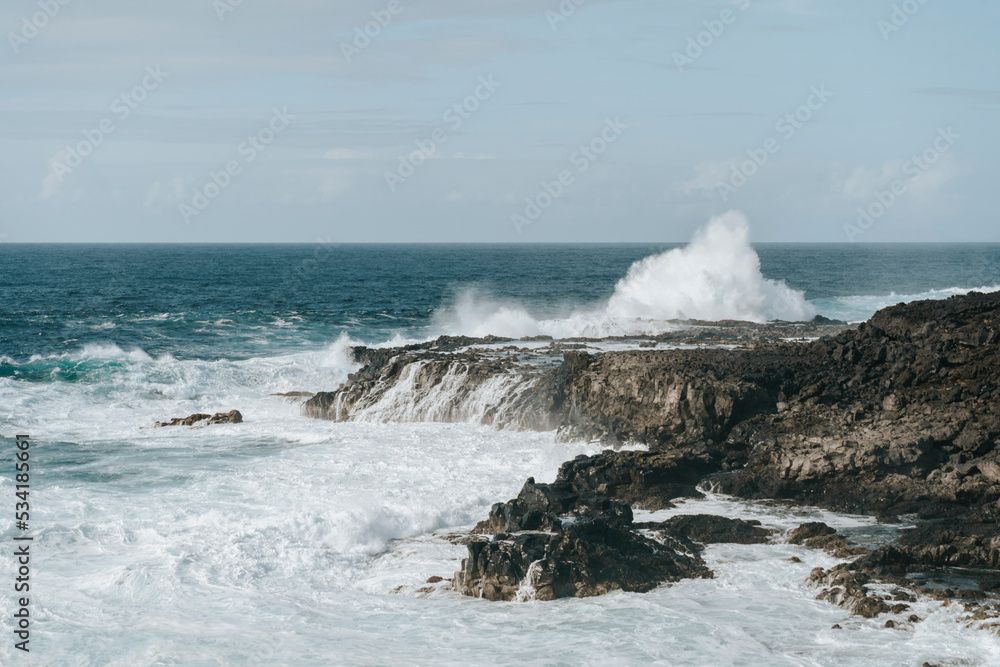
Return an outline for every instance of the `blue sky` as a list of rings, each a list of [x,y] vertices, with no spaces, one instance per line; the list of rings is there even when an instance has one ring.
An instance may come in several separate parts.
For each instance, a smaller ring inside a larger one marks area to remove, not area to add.
[[[1000,109],[1000,3],[983,0],[698,0],[387,0],[340,2],[313,0],[178,0],[151,4],[124,0],[6,0],[0,13],[4,43],[0,45],[0,241],[148,242],[413,242],[685,241],[712,216],[736,208],[748,216],[755,242],[1000,241],[997,120]]]

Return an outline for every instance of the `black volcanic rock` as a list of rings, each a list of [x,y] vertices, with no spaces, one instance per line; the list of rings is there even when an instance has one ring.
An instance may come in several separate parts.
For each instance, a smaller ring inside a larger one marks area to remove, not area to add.
[[[227,413],[217,413],[213,415],[197,413],[184,418],[174,418],[166,422],[156,422],[155,427],[184,426],[191,426],[203,422],[207,425],[234,423],[234,424],[243,422],[242,414],[237,410],[233,410]]]
[[[664,582],[685,578],[712,576],[696,553],[697,548],[680,534],[666,529],[658,542],[635,531],[631,506],[625,499],[653,498],[662,507],[665,498],[693,492],[693,485],[708,464],[696,453],[653,454],[646,452],[605,452],[595,457],[579,457],[563,465],[555,482],[543,485],[529,478],[516,499],[494,505],[488,518],[475,526],[474,533],[492,535],[492,540],[469,543],[469,554],[453,581],[456,589],[464,594],[494,600],[510,600],[527,590],[538,599],[593,596],[613,590],[644,592]]]
[[[793,544],[801,544],[808,547],[825,550],[832,555],[839,558],[847,558],[869,553],[867,549],[863,547],[852,545],[842,536],[837,534],[836,530],[822,522],[810,522],[801,525],[794,530],[789,537],[789,542]]]
[[[759,521],[735,519],[712,515],[698,514],[700,515],[679,515],[662,522],[636,524],[637,528],[662,531],[665,536],[680,538],[703,544],[725,543],[746,544],[758,544],[767,543],[775,531],[761,527]]]
[[[310,398],[304,410],[312,416],[343,420],[374,407],[406,376],[409,395],[417,404],[447,380],[455,385],[425,418],[446,421],[462,417],[464,402],[487,395],[492,403],[478,411],[481,423],[511,428],[557,430],[561,439],[645,444],[649,451],[608,452],[567,462],[552,485],[528,484],[517,499],[495,506],[480,532],[520,535],[491,541],[472,560],[465,591],[489,573],[491,590],[509,591],[512,579],[522,582],[531,563],[541,559],[547,568],[576,567],[581,572],[589,550],[632,545],[605,531],[632,535],[630,508],[661,509],[679,497],[695,495],[700,482],[719,492],[746,498],[775,499],[892,519],[914,514],[921,523],[888,551],[873,551],[863,570],[836,572],[838,594],[866,614],[881,613],[882,605],[861,595],[866,585],[857,577],[934,567],[1000,568],[1000,293],[972,295],[889,307],[855,329],[802,324],[801,335],[828,336],[809,342],[779,342],[793,336],[790,326],[726,323],[693,327],[682,334],[692,343],[744,345],[736,349],[641,349],[606,353],[510,350],[505,353],[473,349],[474,339],[448,339],[392,350],[355,350],[361,369],[339,390]],[[601,591],[610,586],[639,588],[592,575],[574,574],[549,585],[555,596],[569,590]],[[845,558],[863,553],[837,534],[809,534],[808,528],[795,539]],[[576,524],[566,519],[603,522],[588,547],[567,532]],[[681,535],[669,547],[670,553],[683,553]],[[510,390],[489,393],[500,377]],[[674,334],[665,334],[663,342],[678,342]]]
[[[810,522],[801,525],[794,530],[789,537],[789,541],[793,544],[802,544],[811,539],[832,535],[836,533],[836,530],[824,523],[820,522]]]
[[[521,590],[540,600],[550,600],[563,597],[588,597],[614,591],[645,592],[665,582],[694,577],[710,577],[711,573],[697,555],[673,550],[654,540],[644,537],[618,522],[610,522],[598,516],[588,516],[560,526],[553,532],[530,532],[513,535],[499,533],[491,539],[470,544],[468,556],[454,579],[454,587],[463,594],[495,601],[515,599]]]

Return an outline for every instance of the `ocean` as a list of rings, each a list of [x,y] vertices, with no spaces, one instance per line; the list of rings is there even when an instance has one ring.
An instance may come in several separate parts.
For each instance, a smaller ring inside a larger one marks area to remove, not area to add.
[[[825,553],[787,544],[709,546],[704,555],[716,578],[684,581],[644,594],[615,593],[591,599],[492,603],[460,596],[429,578],[453,576],[466,549],[448,538],[485,517],[491,504],[514,497],[527,477],[550,481],[563,461],[601,449],[594,442],[557,443],[554,434],[493,429],[469,423],[365,421],[334,423],[305,418],[300,404],[273,393],[333,390],[357,367],[347,355],[350,345],[398,345],[443,335],[593,337],[656,333],[683,319],[807,320],[817,315],[856,323],[894,303],[1000,288],[1000,245],[748,245],[744,233],[709,228],[690,244],[538,245],[0,245],[0,451],[5,451],[0,496],[14,502],[13,435],[32,434],[32,652],[13,655],[13,559],[0,557],[1,665],[579,665],[841,665],[1000,664],[997,638],[957,623],[958,611],[927,600],[913,606],[924,622],[893,632],[822,601],[805,582],[811,568],[838,562]],[[907,527],[877,524],[874,519],[707,495],[665,513],[713,513],[761,520],[765,526],[786,529],[808,520],[823,520],[860,542],[881,543]],[[151,428],[159,419],[240,409],[245,423],[201,428]],[[16,531],[12,510],[0,513],[0,539],[8,546]]]

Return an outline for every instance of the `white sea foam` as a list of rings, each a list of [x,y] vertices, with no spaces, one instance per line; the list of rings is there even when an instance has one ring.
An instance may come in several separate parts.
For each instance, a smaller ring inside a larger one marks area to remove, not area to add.
[[[134,348],[127,351],[115,344],[103,344],[91,343],[85,345],[80,352],[69,356],[81,360],[92,359],[115,360],[127,359],[133,361],[152,361],[152,357],[140,348]]]
[[[524,604],[532,598],[529,577],[524,578],[519,602],[485,603],[459,599],[452,591],[426,584],[427,577],[457,571],[467,550],[439,535],[402,539],[372,561],[354,585],[371,594],[391,590],[414,600],[417,609],[432,608],[444,615],[458,614],[463,632],[450,638],[435,662],[451,665],[466,648],[490,656],[490,663],[551,665],[553,652],[565,664],[622,665],[649,664],[679,665],[884,666],[935,664],[988,666],[1000,659],[1000,647],[992,635],[960,624],[960,604],[944,608],[938,600],[920,599],[902,614],[893,616],[898,628],[884,629],[885,618],[863,619],[815,598],[818,591],[806,583],[812,567],[828,568],[840,562],[823,551],[787,543],[787,535],[778,534],[772,543],[756,545],[710,544],[702,554],[714,574],[713,579],[685,580],[642,594],[613,593],[595,598]],[[716,496],[679,503],[675,509],[657,513],[637,512],[637,520],[701,513],[760,520],[764,525],[786,531],[807,521],[823,521],[861,543],[884,543],[896,530],[867,517],[838,514],[812,508],[793,508]],[[436,642],[421,636],[427,626],[407,622],[406,641],[413,641],[415,656]],[[496,656],[484,642],[502,640],[504,656]],[[905,619],[915,612],[922,622],[910,623]]]
[[[332,389],[354,366],[345,354],[353,342],[345,336],[320,352],[238,361],[153,358],[108,348],[77,353],[79,360],[100,362],[87,382],[22,382],[0,377],[3,432],[33,433],[45,483],[33,490],[33,518],[39,530],[33,635],[41,649],[17,660],[27,665],[278,664],[467,664],[472,659],[499,664],[549,665],[555,655],[569,664],[736,664],[807,665],[996,664],[1000,657],[995,637],[957,623],[958,612],[924,600],[913,606],[924,622],[890,631],[878,620],[851,619],[842,609],[814,599],[816,592],[804,583],[811,568],[835,563],[826,553],[791,544],[710,546],[704,554],[716,578],[682,582],[647,593],[531,604],[482,602],[425,583],[430,576],[451,577],[467,550],[430,532],[466,529],[486,515],[492,503],[514,497],[528,475],[549,482],[562,462],[598,450],[594,444],[554,442],[551,433],[500,432],[467,424],[338,423],[306,419],[298,406],[267,394],[278,391]],[[845,532],[885,530],[870,519],[711,499],[684,503],[669,512],[704,512],[757,519],[785,530],[801,521],[821,519]],[[235,407],[244,412],[245,423],[204,428],[142,429],[156,419]],[[0,539],[9,541],[15,531],[11,516],[0,516]],[[0,643],[0,664],[14,663],[11,642]],[[0,495],[12,495],[13,480],[2,476]],[[10,618],[1,618],[0,630],[10,633]],[[528,579],[522,599],[532,598]]]
[[[272,391],[329,388],[354,367],[345,354],[353,342],[344,336],[321,352],[238,362],[128,358],[128,353],[104,350],[113,362],[90,382],[17,383],[0,378],[4,431],[33,432],[45,468],[33,517],[42,529],[33,635],[43,647],[24,664],[467,664],[471,655],[495,664],[550,664],[553,654],[572,664],[746,664],[799,665],[963,663],[988,666],[1000,658],[995,638],[957,623],[959,613],[925,600],[912,606],[923,622],[891,631],[816,599],[805,581],[811,568],[837,562],[823,552],[789,544],[711,546],[703,553],[716,578],[681,582],[646,594],[620,594],[550,603],[486,603],[425,583],[430,576],[449,578],[459,567],[466,548],[430,533],[466,529],[486,515],[492,503],[514,497],[528,475],[549,482],[562,461],[597,450],[596,445],[554,442],[552,434],[501,432],[465,424],[334,423],[303,418],[297,405],[266,395]],[[757,519],[785,531],[803,521],[822,520],[855,537],[890,529],[869,519],[712,497],[640,519],[701,512]],[[140,429],[156,418],[235,407],[244,411],[246,423],[205,428]],[[0,540],[15,532],[10,517],[0,517]],[[0,663],[13,662],[10,641],[0,645]],[[528,577],[520,599],[531,600],[533,587]],[[12,480],[2,477],[0,494],[12,493]]]
[[[247,419],[268,419],[276,416],[269,394],[292,391],[318,391],[336,389],[358,366],[350,355],[350,346],[360,344],[344,334],[321,350],[278,356],[236,360],[179,360],[168,354],[155,358],[139,348],[125,350],[115,344],[88,344],[78,351],[47,356],[36,355],[24,364],[11,361],[13,366],[44,373],[52,381],[24,383],[12,378],[0,378],[0,416],[11,430],[28,433],[44,432],[48,438],[74,440],[131,438],[156,421],[201,412],[241,410]]]
[[[782,282],[763,278],[759,258],[749,243],[749,228],[746,218],[740,213],[733,211],[712,220],[688,246],[647,258],[633,265],[625,278],[619,281],[607,307],[608,314],[620,318],[693,319],[713,321],[727,319],[761,322],[776,319],[798,321],[811,319],[815,314],[802,293],[791,289]]]
[[[427,387],[420,381],[422,369],[428,362],[418,361],[409,364],[386,390],[376,402],[357,408],[350,413],[350,418],[361,421],[396,422],[465,422],[477,424],[485,423],[487,414],[515,398],[532,384],[535,378],[523,376],[515,373],[498,373],[481,380],[469,378],[469,368],[461,364],[452,364],[439,382]],[[336,403],[333,414],[337,418],[345,418],[349,415]]]
[[[494,335],[520,337],[544,334],[558,338],[653,334],[678,327],[672,320],[738,320],[760,322],[772,320],[805,321],[815,317],[815,308],[804,299],[804,293],[790,288],[783,282],[765,278],[761,273],[759,259],[749,242],[749,229],[746,217],[733,211],[711,220],[687,246],[646,258],[632,265],[607,302],[556,317],[534,314],[517,302],[492,299],[472,289],[462,292],[452,307],[437,313],[434,328],[447,333],[477,336]]]
[[[865,321],[880,309],[902,303],[924,300],[938,300],[974,292],[990,293],[1000,291],[1000,285],[974,287],[951,287],[912,294],[903,294],[842,296],[815,300],[816,308],[823,316],[855,323]]]

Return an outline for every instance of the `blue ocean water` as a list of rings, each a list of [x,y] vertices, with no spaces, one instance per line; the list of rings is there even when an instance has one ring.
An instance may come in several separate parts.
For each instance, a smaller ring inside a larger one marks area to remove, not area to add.
[[[661,245],[283,245],[0,245],[0,452],[10,452],[14,433],[32,434],[33,652],[15,657],[9,640],[0,641],[0,664],[50,665],[641,664],[689,665],[1000,664],[995,637],[957,623],[959,612],[925,600],[913,607],[926,620],[908,631],[890,631],[820,601],[804,582],[811,568],[836,562],[824,553],[789,544],[711,546],[704,553],[716,579],[684,582],[643,595],[614,594],[586,600],[492,604],[460,596],[428,578],[452,576],[466,550],[446,537],[483,519],[492,503],[515,496],[527,476],[550,481],[563,461],[598,448],[590,442],[558,443],[553,434],[497,431],[471,423],[324,422],[303,417],[300,406],[273,393],[335,389],[355,367],[345,352],[350,345],[415,341],[444,333],[592,335],[655,331],[675,316],[809,319],[816,313],[857,322],[887,304],[1000,286],[1000,245],[749,245],[727,233],[685,246]],[[846,532],[890,530],[868,519],[711,498],[690,509],[755,519],[784,530],[812,516]],[[151,429],[157,419],[235,409],[242,411],[245,423],[204,428]],[[11,638],[11,590],[0,580],[0,634]],[[0,498],[14,497],[10,467],[0,463]],[[0,542],[17,534],[11,512],[0,511]],[[11,560],[0,557],[0,579],[9,575]]]
[[[553,245],[17,245],[0,245],[0,355],[19,360],[62,353],[91,344],[113,343],[124,349],[140,348],[152,356],[168,353],[178,358],[235,359],[322,346],[343,332],[360,341],[379,344],[395,336],[422,337],[434,334],[434,315],[454,305],[461,291],[471,288],[497,301],[514,300],[533,313],[553,318],[607,299],[633,262],[679,246],[673,244]],[[950,290],[965,290],[1000,285],[1000,245],[929,245],[772,244],[755,246],[763,275],[803,292],[820,314],[853,320],[864,320],[882,306]]]

